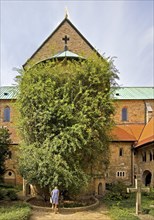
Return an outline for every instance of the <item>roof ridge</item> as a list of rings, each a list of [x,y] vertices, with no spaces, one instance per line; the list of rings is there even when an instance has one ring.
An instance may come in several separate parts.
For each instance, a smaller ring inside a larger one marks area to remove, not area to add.
[[[134,138],[137,140],[136,136],[135,135],[130,126],[127,125],[125,126],[128,126],[129,129]]]
[[[4,85],[5,86],[1,85],[3,86],[0,85],[0,88],[9,87],[17,87],[17,85],[6,85],[8,86]]]
[[[138,139],[138,143],[140,139],[141,138],[143,133],[144,133],[144,131],[149,124],[152,119],[153,121],[154,116],[153,118],[152,116],[148,123],[146,123],[142,130],[140,135]]]

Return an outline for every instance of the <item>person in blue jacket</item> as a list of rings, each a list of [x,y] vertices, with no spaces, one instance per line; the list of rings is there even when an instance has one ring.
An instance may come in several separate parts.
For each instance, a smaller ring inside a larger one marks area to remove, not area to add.
[[[52,190],[51,194],[52,206],[52,210],[53,208],[55,213],[57,213],[58,209],[59,197],[59,190],[57,186],[54,186],[56,187]]]

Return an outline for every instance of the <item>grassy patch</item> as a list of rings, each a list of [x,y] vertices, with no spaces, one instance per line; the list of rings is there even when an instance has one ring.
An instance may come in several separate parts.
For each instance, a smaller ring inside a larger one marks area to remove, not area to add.
[[[139,219],[138,217],[133,215],[128,208],[124,208],[116,206],[112,206],[110,210],[110,215],[112,219],[117,220],[139,220]]]
[[[0,220],[27,220],[29,218],[31,211],[31,209],[29,205],[21,202],[17,202],[12,204],[11,203],[5,204],[1,204],[0,211],[1,215],[0,213]]]
[[[136,216],[134,216],[135,212],[135,196],[131,196],[130,198],[118,200],[117,201],[115,200],[116,201],[103,200],[103,201],[107,206],[109,210],[109,214],[113,220],[138,220],[140,219]]]
[[[134,215],[136,211],[135,210],[135,206],[136,200],[135,195],[136,197],[135,193],[130,195],[129,196],[127,199],[113,200],[108,199],[108,196],[106,200],[104,197],[103,201],[107,206],[109,210],[109,214],[113,220],[139,220],[139,217],[138,217]],[[144,214],[144,211],[149,210],[149,214],[152,216],[154,216],[154,208],[150,207],[150,205],[154,205],[154,196],[153,198],[154,193],[152,192],[149,194],[142,194],[142,211]]]
[[[154,208],[150,207],[150,205],[153,205],[154,207],[154,189],[152,190],[151,190],[150,194],[144,193],[142,195],[142,208],[143,210],[150,209],[149,214],[153,216],[154,216]]]

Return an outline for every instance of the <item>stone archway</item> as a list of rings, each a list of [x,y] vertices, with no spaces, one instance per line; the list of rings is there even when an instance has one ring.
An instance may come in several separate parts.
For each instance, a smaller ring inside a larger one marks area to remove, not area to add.
[[[103,186],[101,182],[98,184],[98,195],[102,195],[103,193]]]
[[[145,185],[146,186],[150,186],[151,182],[152,176],[151,172],[149,170],[145,170],[143,173],[143,181]]]

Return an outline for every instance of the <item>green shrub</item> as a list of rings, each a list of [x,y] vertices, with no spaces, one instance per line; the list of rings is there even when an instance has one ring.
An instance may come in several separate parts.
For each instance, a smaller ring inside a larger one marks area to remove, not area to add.
[[[0,200],[1,200],[5,199],[7,194],[7,190],[5,189],[1,189],[0,187]]]
[[[30,214],[31,210],[29,205],[28,204],[20,203],[16,203],[18,204],[8,207],[4,207],[0,208],[0,214],[1,212],[0,219],[1,220],[25,220],[29,219]]]
[[[13,187],[9,188],[11,186],[2,185],[1,183],[0,192],[0,200],[3,200],[8,199],[6,200],[10,199],[11,201],[16,200],[17,200],[18,197],[16,192],[18,191],[14,188]]]
[[[148,198],[149,198],[154,201],[154,188],[152,190],[151,188],[149,195],[148,193]]]
[[[151,187],[150,192],[144,192],[143,191],[142,196],[148,197],[148,199],[153,200],[154,200],[154,189],[152,188]]]
[[[116,182],[118,183],[112,183],[114,184],[110,185],[109,190],[105,196],[106,201],[107,200],[114,201],[122,201],[120,200],[125,199],[129,198],[129,194],[127,194],[127,192],[126,188],[127,188],[125,184],[121,182]]]
[[[154,208],[152,208],[151,207],[150,212],[149,214],[153,216],[154,216]]]
[[[14,188],[14,186],[9,184],[4,183],[0,183],[0,188]]]
[[[15,190],[13,189],[9,189],[7,192],[7,197],[12,201],[19,199],[18,198],[18,197]]]

